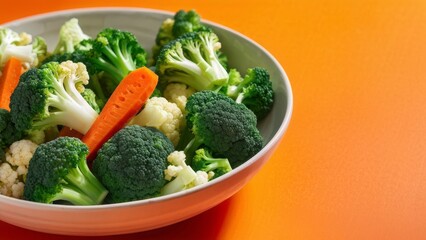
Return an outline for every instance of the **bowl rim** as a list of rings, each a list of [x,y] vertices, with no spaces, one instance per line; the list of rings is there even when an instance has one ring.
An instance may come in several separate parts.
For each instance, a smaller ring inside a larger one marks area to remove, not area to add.
[[[267,55],[278,68],[279,72],[283,77],[284,86],[287,91],[286,93],[287,107],[284,118],[277,131],[273,136],[270,141],[266,143],[260,151],[244,163],[225,175],[210,181],[206,183],[187,190],[167,195],[127,202],[86,206],[74,205],[47,204],[18,199],[0,194],[0,202],[10,202],[16,205],[24,204],[26,208],[35,207],[44,210],[57,210],[59,209],[69,211],[95,211],[104,209],[119,208],[124,208],[137,205],[140,206],[150,204],[154,202],[157,203],[177,198],[197,192],[223,181],[242,171],[259,160],[262,155],[279,143],[289,125],[293,110],[293,94],[290,82],[285,71],[279,62],[271,53],[258,43],[253,40],[249,37],[235,30],[221,24],[202,18],[202,22],[230,33],[242,38],[259,49]],[[175,13],[171,11],[138,7],[87,7],[83,8],[76,8],[40,13],[1,23],[0,26],[8,27],[32,21],[64,15],[75,14],[111,12],[128,12],[139,13],[160,14],[166,17],[172,17]]]

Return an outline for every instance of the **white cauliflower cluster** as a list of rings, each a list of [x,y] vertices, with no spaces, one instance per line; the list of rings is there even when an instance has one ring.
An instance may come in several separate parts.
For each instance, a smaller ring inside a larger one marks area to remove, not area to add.
[[[180,138],[180,132],[183,126],[184,118],[182,112],[175,103],[168,102],[164,97],[151,97],[146,103],[142,111],[132,119],[129,125],[136,125],[152,127],[156,128],[165,134],[172,142],[175,147],[178,143]]]
[[[21,140],[13,143],[11,145],[5,152],[6,161],[0,164],[0,194],[16,198],[22,198],[23,195],[25,178],[28,171],[28,166],[31,159],[38,145],[29,140]]]
[[[176,104],[181,110],[183,112],[185,112],[185,108],[187,100],[192,94],[196,92],[196,90],[184,84],[180,83],[171,83],[166,86],[166,87],[163,94],[166,99],[171,102]]]
[[[182,151],[174,151],[166,158],[170,164],[166,170],[164,170],[166,180],[169,181],[162,189],[162,195],[165,195],[185,190],[208,182],[209,180],[209,174],[203,171],[199,171],[195,172],[190,166],[186,164],[186,154]]]

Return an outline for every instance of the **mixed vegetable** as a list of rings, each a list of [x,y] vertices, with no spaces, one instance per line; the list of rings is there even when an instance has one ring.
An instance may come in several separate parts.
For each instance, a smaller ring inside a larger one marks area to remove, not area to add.
[[[268,70],[257,66],[245,70],[244,76],[237,70],[229,67],[226,53],[222,52],[220,39],[210,27],[202,23],[198,12],[180,10],[171,18],[164,20],[158,31],[152,51],[148,52],[132,33],[114,28],[103,29],[94,37],[88,36],[80,26],[77,19],[73,18],[63,24],[58,34],[59,41],[52,51],[48,51],[45,40],[40,36],[34,37],[26,33],[18,33],[3,26],[0,31],[0,194],[37,202],[53,204],[91,205],[124,202],[156,197],[182,191],[205,183],[228,173],[249,159],[262,149],[264,142],[256,124],[271,111],[274,100],[274,93]]]

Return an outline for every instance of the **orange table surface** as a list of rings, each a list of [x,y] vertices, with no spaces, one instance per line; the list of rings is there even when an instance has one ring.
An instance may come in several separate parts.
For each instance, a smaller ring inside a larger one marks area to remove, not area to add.
[[[1,3],[0,23],[34,14],[63,9],[103,6],[124,6],[160,9],[174,12],[180,9],[196,9],[204,18],[232,28],[248,36],[268,49],[280,62],[290,78],[294,95],[294,113],[288,130],[272,158],[240,192],[216,207],[190,219],[167,227],[146,232],[110,237],[83,237],[77,239],[425,239],[426,237],[426,1],[406,0],[346,1],[284,0],[146,1],[134,0],[58,1],[38,0]],[[0,221],[0,239],[76,239],[68,236],[59,236],[29,231]]]

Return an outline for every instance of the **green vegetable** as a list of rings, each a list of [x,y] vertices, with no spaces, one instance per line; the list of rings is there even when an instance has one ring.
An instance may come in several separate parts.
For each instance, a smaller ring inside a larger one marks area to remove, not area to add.
[[[257,121],[256,116],[245,105],[236,103],[234,100],[222,94],[211,91],[201,91],[193,94],[188,100],[186,106],[187,116],[186,118],[188,127],[192,130],[194,137],[184,149],[188,159],[194,156],[195,151],[201,147],[206,146],[217,156],[228,158],[230,163],[233,168],[241,164],[260,151],[263,145],[263,139],[259,131],[256,127]]]
[[[158,196],[162,187],[167,182],[164,178],[164,171],[167,167],[167,157],[174,149],[172,142],[162,133],[154,128],[143,127],[136,125],[132,125],[122,129],[106,142],[98,152],[93,164],[93,172],[110,192],[106,201],[110,203],[124,202],[148,198]]]
[[[233,169],[232,168],[227,158],[216,158],[211,155],[211,153],[206,149],[203,148],[196,150],[195,155],[192,161],[191,165],[195,171],[202,170],[200,171],[208,172],[212,172],[214,173],[213,178],[216,178],[225,174],[231,171]]]
[[[42,130],[55,126],[62,125],[75,129],[83,134],[86,133],[99,114],[86,102],[81,93],[84,89],[84,84],[88,83],[88,75],[85,66],[80,63],[75,63],[68,61],[60,64],[56,62],[52,62],[45,64],[39,69],[31,69],[23,74],[18,85],[12,95],[10,104],[11,112],[11,118],[18,131],[22,131],[29,134],[33,131]]]
[[[11,116],[10,112],[5,109],[0,109],[0,149],[4,150],[7,147],[14,142],[21,139],[23,137],[23,133],[22,132],[17,130],[11,120]]]
[[[171,82],[177,82],[185,84],[192,87],[197,90],[210,90],[218,88],[226,84],[229,76],[225,68],[220,63],[215,52],[216,49],[220,47],[220,43],[217,35],[212,32],[198,32],[188,33],[174,40],[163,47],[158,58],[156,66],[156,70],[160,78],[160,85],[164,86]]]
[[[140,67],[145,66],[147,54],[136,38],[132,33],[112,28],[106,28],[99,33],[93,42],[93,47],[89,52],[90,56],[90,60],[99,71],[103,71],[112,77],[115,85],[118,85],[123,78],[130,72]]]
[[[183,10],[179,10],[179,11],[175,13],[174,19],[174,23],[172,29],[173,36],[178,37],[187,33],[201,31],[207,31],[211,30],[210,28],[201,23],[201,18],[199,14],[194,10],[190,10],[186,12]]]
[[[87,88],[81,93],[82,96],[86,101],[93,109],[94,110],[98,113],[100,113],[100,108],[97,101],[97,97],[95,93],[91,89]]]
[[[91,172],[87,165],[86,158],[88,151],[87,146],[78,139],[69,137],[61,137],[49,142],[39,145],[30,162],[24,190],[24,199],[37,202],[46,203],[53,203],[57,201],[65,201],[75,205],[92,205],[101,204],[108,192],[105,188]]]
[[[201,18],[199,14],[194,10],[190,10],[186,12],[184,10],[180,10],[175,13],[174,18],[168,18],[164,20],[160,27],[155,40],[155,44],[152,50],[153,54],[153,60],[155,64],[162,48],[171,41],[187,33],[193,32],[204,31],[213,31],[211,28],[201,22]],[[222,67],[227,68],[228,62],[226,55],[218,49],[216,53],[218,56],[219,62],[224,66]]]
[[[270,76],[268,72],[265,68],[257,67],[253,68],[249,68],[244,78],[241,78],[239,74],[236,70],[231,70],[230,74],[229,83],[227,86],[221,89],[221,92],[223,92],[230,97],[236,100],[237,103],[241,103],[245,105],[254,112],[258,120],[264,118],[271,109],[274,101],[274,92],[272,87],[272,83],[270,80]]]

